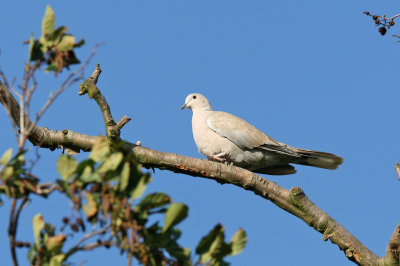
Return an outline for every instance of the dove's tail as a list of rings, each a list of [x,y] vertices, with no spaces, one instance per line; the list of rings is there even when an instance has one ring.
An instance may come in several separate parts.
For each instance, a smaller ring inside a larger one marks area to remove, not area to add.
[[[299,162],[294,162],[297,164],[312,166],[321,168],[330,169],[336,169],[340,165],[343,163],[343,158],[340,157],[330,153],[315,151],[296,148],[296,152],[298,152],[302,158]]]

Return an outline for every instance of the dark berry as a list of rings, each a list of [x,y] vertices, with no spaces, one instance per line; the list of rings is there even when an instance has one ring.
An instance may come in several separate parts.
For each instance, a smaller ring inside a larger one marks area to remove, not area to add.
[[[78,225],[74,224],[73,225],[72,223],[71,228],[74,232],[78,232],[79,230]]]
[[[379,32],[382,36],[386,34],[387,31],[385,27],[380,27],[378,30]]]

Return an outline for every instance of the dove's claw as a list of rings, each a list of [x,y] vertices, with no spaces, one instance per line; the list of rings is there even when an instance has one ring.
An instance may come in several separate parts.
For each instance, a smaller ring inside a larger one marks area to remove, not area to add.
[[[215,154],[209,157],[209,159],[215,161],[223,163],[228,164],[227,160],[223,157],[227,156],[227,153],[225,152],[220,152],[222,153]]]

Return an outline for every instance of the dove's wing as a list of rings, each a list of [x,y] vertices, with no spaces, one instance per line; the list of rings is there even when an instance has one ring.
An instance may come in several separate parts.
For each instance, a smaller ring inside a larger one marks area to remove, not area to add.
[[[299,155],[288,146],[273,139],[262,132],[244,120],[226,112],[212,111],[207,117],[206,121],[209,128],[221,136],[230,140],[242,149],[259,149],[276,152],[282,154],[298,157]]]

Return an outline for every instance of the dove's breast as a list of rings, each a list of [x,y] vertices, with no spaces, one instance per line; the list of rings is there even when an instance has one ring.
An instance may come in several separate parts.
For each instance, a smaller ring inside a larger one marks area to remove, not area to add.
[[[262,151],[258,150],[244,150],[240,148],[235,144],[228,139],[221,136],[209,128],[206,122],[207,116],[208,111],[204,112],[193,112],[192,125],[193,137],[199,151],[199,152],[209,158],[214,155],[222,153],[222,152],[227,154],[224,157],[229,163],[233,163],[237,166],[245,167],[249,165],[257,165],[264,160],[264,155]]]

